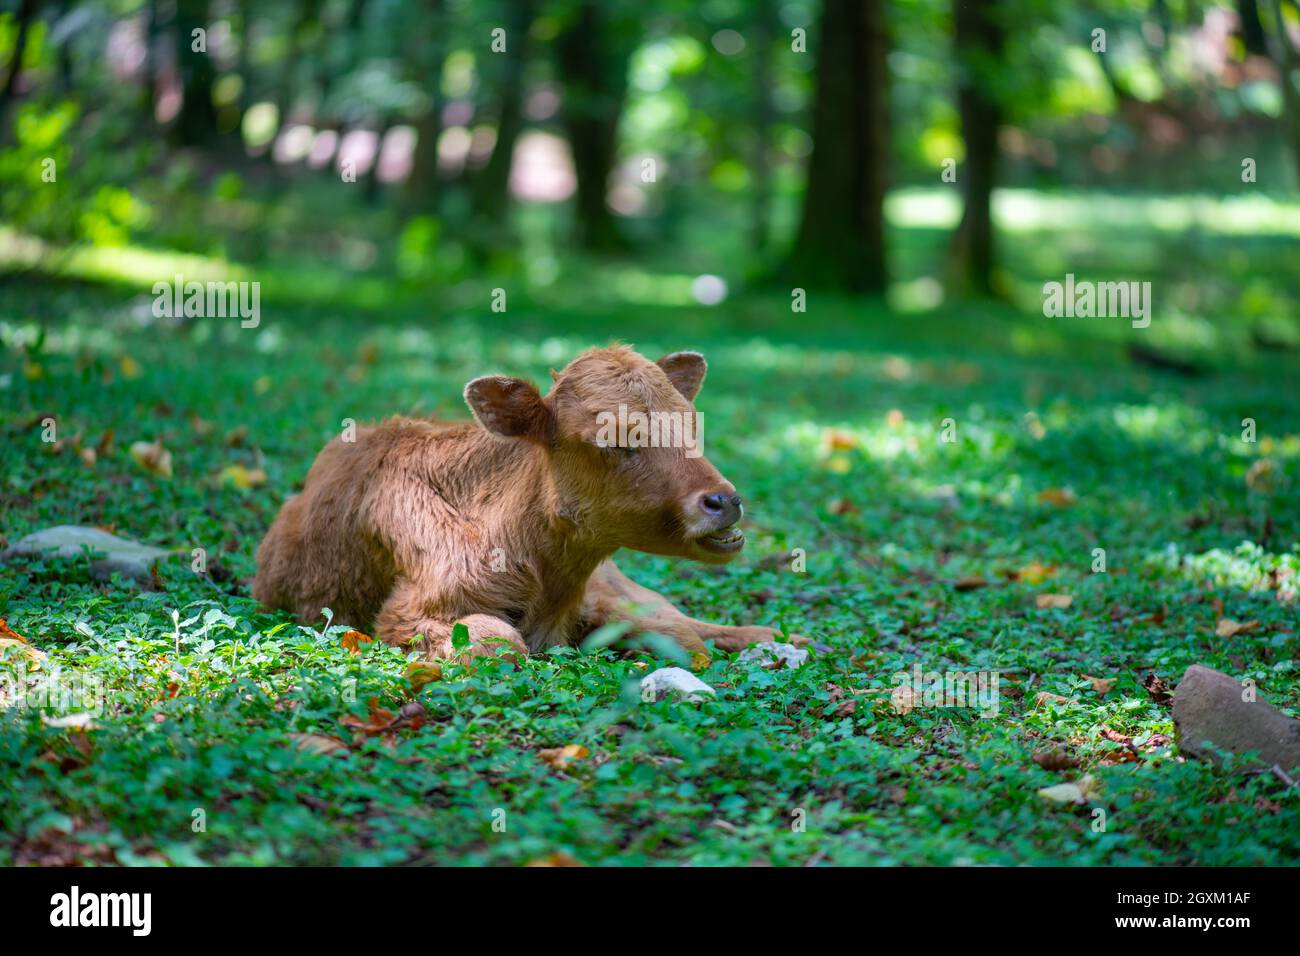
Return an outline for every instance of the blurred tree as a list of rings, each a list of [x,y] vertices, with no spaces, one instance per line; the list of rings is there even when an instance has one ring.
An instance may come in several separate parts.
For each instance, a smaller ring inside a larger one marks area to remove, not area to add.
[[[253,0],[237,0],[236,11],[239,27],[239,34],[237,59],[235,68],[240,80],[240,89],[238,103],[239,112],[242,117],[254,102],[253,63],[252,49],[254,32],[253,23]],[[147,0],[154,12],[150,15],[155,17],[157,0]]]
[[[577,181],[574,226],[576,244],[593,251],[616,251],[626,247],[605,199],[617,156],[619,125],[627,93],[629,60],[641,33],[636,16],[621,4],[613,6],[593,0],[579,0],[555,42],[556,63],[564,91],[562,121],[572,153]]]
[[[1268,55],[1267,42],[1259,12],[1257,0],[1236,0],[1236,6],[1244,49],[1247,53],[1257,55]]]
[[[53,14],[55,23],[50,32],[50,39],[57,46],[58,86],[60,94],[66,96],[74,93],[74,83],[71,33],[76,31],[76,20],[86,12],[77,10],[76,0],[60,0]]]
[[[1279,80],[1283,101],[1283,107],[1280,118],[1283,135],[1289,143],[1296,165],[1297,177],[1300,182],[1300,88],[1296,87],[1300,79],[1300,55],[1287,22],[1288,17],[1296,27],[1300,27],[1300,8],[1294,0],[1271,0],[1271,21],[1268,32],[1270,54],[1279,71]]]
[[[174,34],[177,66],[182,88],[182,102],[171,128],[172,139],[179,145],[185,146],[209,144],[216,136],[217,117],[212,95],[215,69],[207,51],[207,37],[208,15],[207,0],[177,0],[174,24]]]
[[[159,4],[158,0],[147,0],[144,9],[144,28],[139,107],[149,123],[153,122],[155,115],[154,101],[157,88],[158,72]]]
[[[800,286],[837,288],[851,291],[883,294],[886,282],[883,200],[886,192],[889,140],[887,105],[887,37],[882,3],[855,0],[823,0],[819,29],[815,96],[812,115],[813,150],[808,166],[802,216],[795,243],[785,266],[789,279]]]
[[[18,77],[21,71],[30,28],[36,16],[38,4],[37,0],[21,0],[17,13],[16,31],[13,50],[2,81],[0,85],[0,142],[7,142],[10,125],[8,119],[9,109],[15,97]]]
[[[997,177],[998,155],[998,133],[1002,120],[1002,108],[991,77],[1000,68],[1004,44],[1004,33],[997,0],[953,0],[954,52],[957,68],[957,101],[966,155],[958,177],[964,204],[962,217],[948,248],[947,283],[949,292],[958,296],[992,296],[994,289],[995,240],[992,219],[992,193]]]
[[[535,14],[535,0],[510,0],[506,12],[506,51],[490,58],[500,68],[494,86],[499,92],[495,143],[488,162],[475,178],[472,187],[472,202],[475,214],[490,233],[500,234],[503,230],[510,201],[509,179],[515,144],[522,129],[525,91],[525,72],[530,49],[529,34]]]
[[[776,9],[774,0],[756,0],[753,12],[753,154],[750,165],[753,183],[751,202],[750,245],[753,251],[760,254],[766,249],[770,236],[770,212],[772,188],[772,135],[775,113],[772,97],[773,83],[773,54],[772,47],[776,30]]]
[[[277,89],[277,103],[279,120],[282,125],[287,122],[300,92],[298,69],[305,55],[309,56],[314,52],[312,39],[318,31],[322,0],[298,0],[296,17],[289,30],[287,52],[280,65],[280,77]]]
[[[450,20],[444,0],[426,0],[424,7],[426,31],[415,31],[412,39],[418,41],[418,49],[407,57],[413,60],[417,74],[416,81],[428,96],[427,107],[416,122],[416,144],[412,160],[412,169],[404,188],[408,206],[419,213],[437,210],[440,195],[438,157],[438,140],[442,130],[442,112],[445,105],[442,88],[444,68],[450,41],[449,32]],[[355,6],[359,8],[363,0],[354,0]]]

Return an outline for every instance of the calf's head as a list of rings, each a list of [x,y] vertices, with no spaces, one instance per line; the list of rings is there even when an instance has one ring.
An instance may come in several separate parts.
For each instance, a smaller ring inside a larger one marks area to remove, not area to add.
[[[744,510],[735,489],[703,455],[703,422],[692,404],[707,372],[704,358],[696,352],[675,352],[653,363],[624,346],[586,351],[554,377],[553,389],[543,397],[531,383],[519,379],[491,376],[473,380],[465,388],[465,399],[482,427],[503,439],[532,442],[543,448],[563,517],[606,545],[723,564],[736,556],[745,544],[744,536],[737,526]]]

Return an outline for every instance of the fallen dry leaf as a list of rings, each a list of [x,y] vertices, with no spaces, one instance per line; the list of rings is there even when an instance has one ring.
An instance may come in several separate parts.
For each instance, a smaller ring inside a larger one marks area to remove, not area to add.
[[[1039,493],[1038,500],[1061,508],[1073,506],[1077,501],[1077,496],[1073,490],[1067,487],[1061,488],[1049,488]]]
[[[1132,738],[1112,729],[1105,725],[1102,725],[1099,730],[1101,736],[1112,742],[1124,745],[1132,745]]]
[[[1129,748],[1109,750],[1102,754],[1099,760],[1099,764],[1107,766],[1128,763],[1140,763],[1142,759],[1140,754],[1133,748]]]
[[[1055,593],[1045,593],[1036,595],[1036,605],[1039,608],[1060,609],[1070,608],[1073,599],[1071,595]]]
[[[1258,630],[1261,623],[1255,619],[1244,622],[1240,622],[1227,618],[1222,618],[1217,623],[1215,631],[1217,637],[1224,638],[1230,638],[1240,634],[1252,633]]]
[[[1060,784],[1055,786],[1037,790],[1038,795],[1054,803],[1084,805],[1100,794],[1100,783],[1090,775],[1085,775],[1076,782]]]
[[[326,755],[341,751],[347,752],[347,744],[337,737],[313,733],[290,733],[288,738],[293,740],[298,750],[321,755]]]
[[[1169,703],[1173,699],[1173,695],[1168,684],[1153,671],[1142,679],[1142,685],[1153,701],[1159,704]]]
[[[16,639],[7,637],[0,637],[0,657],[4,654],[6,648],[13,647],[19,648],[22,655],[30,662],[38,664],[46,659],[46,655],[20,638]]]
[[[1087,680],[1091,683],[1093,690],[1104,698],[1113,688],[1118,678],[1101,678],[1084,675]]]
[[[442,675],[441,667],[436,663],[425,661],[414,661],[407,665],[405,676],[412,686],[412,691],[417,692],[428,684],[441,679]]]
[[[352,714],[346,714],[339,720],[342,725],[356,731],[354,741],[387,733],[406,726],[416,730],[423,725],[424,707],[417,702],[409,702],[403,706],[396,715],[386,709],[379,707],[375,698],[371,698],[368,702],[369,712],[366,718],[362,718]]]
[[[856,437],[850,433],[835,429],[828,429],[824,435],[826,447],[833,451],[839,451],[850,450],[857,447],[858,441]]]
[[[1101,757],[1100,762],[1105,765],[1112,765],[1133,762],[1141,762],[1143,753],[1149,754],[1162,747],[1168,745],[1170,738],[1163,734],[1152,734],[1140,747],[1135,744],[1133,738],[1103,725],[1098,732],[1102,737],[1121,746],[1125,749],[1107,751]]]
[[[1067,705],[1071,702],[1068,698],[1049,692],[1043,691],[1036,694],[1034,704],[1035,708],[1049,702],[1055,704]]]
[[[1272,490],[1275,482],[1276,474],[1274,463],[1268,459],[1258,459],[1251,465],[1245,476],[1245,482],[1250,490],[1267,493]]]
[[[353,630],[349,630],[342,635],[340,642],[342,647],[354,654],[361,654],[361,649],[360,645],[373,642],[374,638],[362,632]]]
[[[545,857],[532,860],[525,864],[526,867],[582,867],[586,865],[564,851],[556,851]]]
[[[583,745],[570,744],[559,748],[544,749],[537,753],[538,758],[553,768],[562,771],[571,761],[585,759],[589,754],[589,750]]]
[[[980,575],[970,575],[961,578],[954,582],[953,586],[955,590],[964,592],[988,586],[988,581]]]
[[[841,498],[830,501],[827,505],[827,509],[830,514],[839,515],[852,514],[859,513],[861,509],[848,499]]]
[[[856,712],[857,700],[850,699],[843,701],[838,705],[830,716],[839,717],[844,717],[852,715]]]
[[[1007,572],[1005,576],[1014,581],[1021,581],[1031,584],[1038,584],[1056,573],[1056,565],[1044,565],[1036,560],[1029,563],[1020,569]]]
[[[1161,733],[1154,733],[1138,747],[1143,751],[1149,753],[1162,748],[1169,746],[1172,741],[1168,735]]]
[[[222,470],[219,477],[222,482],[242,490],[246,490],[263,485],[268,480],[265,471],[259,468],[250,469],[240,464],[236,464],[227,467]]]
[[[1051,771],[1057,771],[1079,767],[1079,760],[1061,747],[1053,750],[1041,752],[1033,755],[1034,762],[1044,769]]]
[[[149,442],[138,441],[130,445],[129,454],[139,467],[155,475],[169,478],[173,475],[171,453],[162,446],[161,441]]]
[[[7,638],[24,644],[29,643],[24,637],[12,629],[4,618],[0,618],[0,638]]]

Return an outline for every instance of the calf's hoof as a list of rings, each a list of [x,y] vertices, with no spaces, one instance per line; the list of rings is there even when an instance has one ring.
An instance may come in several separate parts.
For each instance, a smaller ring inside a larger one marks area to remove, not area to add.
[[[468,648],[462,650],[456,657],[461,664],[470,664],[476,658],[484,657],[501,659],[517,665],[521,664],[529,655],[527,647],[521,640],[504,637],[490,637],[475,640]]]

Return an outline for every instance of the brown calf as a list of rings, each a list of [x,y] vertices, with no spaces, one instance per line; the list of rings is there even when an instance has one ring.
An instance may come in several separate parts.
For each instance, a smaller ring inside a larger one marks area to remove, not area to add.
[[[608,426],[621,407],[635,423],[634,412],[695,416],[693,401],[705,377],[706,361],[696,352],[677,352],[653,363],[624,346],[586,351],[559,374],[545,398],[530,382],[497,376],[477,378],[463,392],[478,422],[452,424],[398,417],[357,431],[354,442],[335,438],[319,453],[300,494],[286,503],[259,548],[256,599],[312,621],[328,606],[338,621],[374,632],[388,644],[421,646],[432,657],[451,657],[453,625],[466,624],[472,642],[470,653],[501,653],[488,638],[501,638],[520,654],[558,644],[573,644],[607,621],[631,621],[636,629],[668,634],[689,652],[703,653],[705,639],[728,651],[774,638],[771,628],[721,626],[688,618],[660,595],[627,579],[609,558],[619,547],[724,564],[743,549],[740,497],[696,447],[631,447],[648,437],[632,428],[616,436]]]

